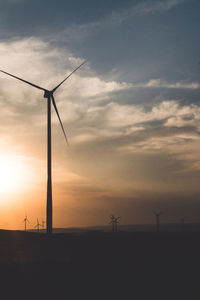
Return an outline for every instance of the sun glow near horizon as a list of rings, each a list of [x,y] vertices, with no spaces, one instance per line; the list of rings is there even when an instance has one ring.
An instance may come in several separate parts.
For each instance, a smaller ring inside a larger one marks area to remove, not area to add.
[[[14,155],[5,155],[1,154],[0,157],[0,195],[13,195],[26,189],[27,188],[27,184],[31,178],[31,168],[27,162],[25,157]]]

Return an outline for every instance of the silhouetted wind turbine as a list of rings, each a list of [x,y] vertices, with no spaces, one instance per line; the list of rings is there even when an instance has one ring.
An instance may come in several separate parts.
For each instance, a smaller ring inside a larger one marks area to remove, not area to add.
[[[112,225],[112,232],[117,232],[117,224],[119,223],[120,217],[116,217],[112,214],[110,217],[110,222],[108,223]]]
[[[44,224],[46,223],[43,219],[42,221],[42,229],[44,229]]]
[[[113,214],[110,216],[110,220],[109,224],[113,225],[112,226],[112,232],[116,231],[115,230],[115,216]]]
[[[160,230],[160,215],[164,213],[160,212],[153,212],[156,217],[156,231],[159,232]]]
[[[1,72],[15,78],[36,88],[44,91],[44,98],[47,98],[47,214],[46,219],[47,229],[47,233],[50,234],[52,233],[52,177],[51,156],[51,103],[52,103],[56,112],[58,118],[65,138],[68,145],[68,142],[66,134],[60,117],[58,111],[55,100],[53,95],[58,88],[74,73],[84,64],[87,62],[85,61],[82,63],[75,69],[62,81],[53,89],[52,90],[48,90],[16,76],[1,70],[0,71]]]
[[[115,231],[116,233],[118,228],[117,227],[119,223],[120,217],[116,217],[114,221],[115,225]]]
[[[42,226],[39,222],[38,217],[37,219],[37,223],[34,228],[37,228],[38,233],[39,232],[39,228]]]
[[[25,228],[25,232],[27,229],[27,221],[30,225],[30,223],[27,217],[27,212],[25,215],[24,222]]]

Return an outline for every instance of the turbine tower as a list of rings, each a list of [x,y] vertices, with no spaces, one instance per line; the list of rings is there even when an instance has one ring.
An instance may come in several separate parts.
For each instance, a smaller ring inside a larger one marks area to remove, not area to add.
[[[154,214],[156,218],[156,231],[159,232],[160,230],[160,215],[163,214],[163,213],[159,211],[160,212],[154,212]]]
[[[46,218],[47,230],[47,234],[51,234],[52,232],[52,168],[51,164],[52,160],[51,156],[51,103],[52,103],[55,110],[58,118],[65,138],[68,145],[67,137],[58,111],[54,97],[54,94],[57,89],[74,73],[84,64],[87,62],[85,61],[82,63],[75,69],[62,81],[54,88],[52,90],[48,90],[44,88],[34,84],[21,78],[9,73],[2,70],[0,70],[0,72],[1,72],[12,77],[43,91],[44,91],[44,96],[47,100],[47,199]]]
[[[115,231],[116,233],[118,229],[118,225],[119,223],[120,217],[116,217],[114,223],[115,221]]]
[[[112,231],[114,234],[115,230],[115,216],[113,214],[110,216],[110,220],[109,224],[113,225],[112,226]]]
[[[23,230],[27,231],[27,221],[30,225],[30,223],[27,217],[27,213],[25,213],[24,223],[25,229]]]

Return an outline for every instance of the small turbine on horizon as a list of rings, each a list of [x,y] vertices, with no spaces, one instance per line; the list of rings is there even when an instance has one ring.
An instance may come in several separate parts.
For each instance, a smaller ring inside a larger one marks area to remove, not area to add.
[[[42,219],[42,229],[44,229],[44,226],[46,222]]]
[[[109,224],[113,225],[112,226],[112,232],[116,231],[115,230],[115,216],[113,214],[110,216],[110,220]]]
[[[48,90],[44,88],[32,83],[14,75],[9,73],[2,70],[0,70],[3,73],[21,81],[25,83],[43,91],[44,92],[44,96],[47,100],[47,212],[46,221],[47,229],[47,233],[50,234],[52,233],[52,169],[51,162],[52,164],[51,151],[51,104],[54,104],[53,105],[61,126],[66,141],[68,145],[68,142],[67,137],[58,111],[54,97],[54,94],[59,87],[74,73],[84,64],[87,62],[85,61],[82,63],[75,69],[62,81],[54,88],[52,90]]]
[[[120,218],[121,217],[115,217],[113,213],[110,217],[110,222],[108,223],[112,225],[112,230],[113,234],[115,232],[117,232],[117,226],[119,222]]]
[[[27,217],[27,213],[25,213],[25,217],[23,221],[24,223],[24,227],[25,225],[24,230],[25,231],[27,231],[27,221],[30,225],[30,223]]]
[[[153,212],[156,218],[156,231],[159,232],[160,230],[160,215],[164,213],[160,211],[156,212],[155,211]]]
[[[42,226],[39,222],[38,217],[37,219],[37,223],[34,228],[38,229],[37,230],[38,233],[41,226],[42,228]]]
[[[118,225],[121,217],[116,217],[115,220],[115,231],[116,233],[118,229]]]

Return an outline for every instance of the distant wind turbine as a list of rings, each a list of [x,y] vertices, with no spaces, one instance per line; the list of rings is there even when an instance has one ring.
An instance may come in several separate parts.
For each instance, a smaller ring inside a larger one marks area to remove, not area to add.
[[[113,225],[112,226],[112,232],[116,231],[115,230],[115,216],[113,214],[110,216],[110,220],[109,224]]]
[[[116,217],[115,220],[115,231],[116,233],[118,229],[118,225],[119,223],[120,217]]]
[[[52,90],[48,90],[16,76],[1,70],[0,71],[1,72],[15,78],[36,88],[44,91],[44,96],[47,100],[47,212],[46,219],[47,229],[47,233],[50,234],[52,233],[52,173],[51,160],[52,162],[51,155],[51,103],[52,103],[56,112],[58,118],[65,138],[68,145],[68,142],[66,134],[59,114],[58,111],[54,97],[54,94],[57,89],[74,73],[84,64],[87,62],[85,61],[82,63],[75,69],[62,81],[54,88]]]
[[[158,211],[160,212],[153,212],[156,218],[156,231],[159,232],[160,230],[160,215],[164,213],[162,212]]]
[[[24,231],[25,230],[26,232],[27,228],[27,221],[30,225],[30,223],[27,217],[27,213],[25,213],[24,223],[25,227]]]
[[[117,232],[117,226],[119,222],[120,218],[121,217],[116,217],[112,214],[110,217],[110,222],[108,223],[112,225],[112,232]]]
[[[42,226],[39,222],[38,217],[37,219],[37,223],[34,228],[36,228],[39,233],[40,226],[41,227]]]
[[[44,229],[44,224],[46,223],[43,219],[42,221],[42,229]]]

